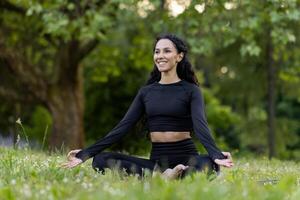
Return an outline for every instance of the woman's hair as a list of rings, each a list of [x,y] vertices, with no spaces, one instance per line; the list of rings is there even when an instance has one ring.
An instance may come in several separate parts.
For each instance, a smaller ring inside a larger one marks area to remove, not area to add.
[[[199,84],[194,72],[192,68],[192,66],[187,57],[188,50],[187,46],[183,40],[172,34],[166,34],[158,37],[157,37],[154,45],[153,52],[155,51],[155,47],[158,41],[162,39],[167,39],[171,41],[175,46],[178,53],[184,52],[183,53],[183,58],[177,65],[177,74],[180,79],[188,81],[188,82],[196,84],[198,86]],[[154,66],[149,78],[147,82],[147,85],[152,83],[157,82],[161,79],[161,73],[158,69],[155,63],[154,62]]]

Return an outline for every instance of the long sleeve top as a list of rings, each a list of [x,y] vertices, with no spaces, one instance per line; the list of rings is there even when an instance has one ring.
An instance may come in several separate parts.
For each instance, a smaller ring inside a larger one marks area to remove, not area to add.
[[[157,82],[141,87],[124,117],[106,136],[90,146],[77,153],[76,156],[84,161],[94,156],[122,138],[133,127],[143,114],[146,114],[148,126],[150,132],[157,131],[193,131],[205,148],[212,159],[224,159],[226,158],[217,147],[210,133],[205,114],[204,102],[202,94],[198,86],[183,80],[178,82],[169,84],[161,84]]]

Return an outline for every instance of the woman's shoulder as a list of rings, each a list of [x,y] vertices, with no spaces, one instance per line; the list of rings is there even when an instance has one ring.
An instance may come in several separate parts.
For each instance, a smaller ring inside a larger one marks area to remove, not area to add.
[[[146,85],[144,85],[140,87],[139,92],[143,94],[147,93],[154,85],[154,83]]]
[[[185,80],[183,80],[182,83],[183,86],[190,91],[198,91],[199,90],[199,86],[194,83],[189,82]]]

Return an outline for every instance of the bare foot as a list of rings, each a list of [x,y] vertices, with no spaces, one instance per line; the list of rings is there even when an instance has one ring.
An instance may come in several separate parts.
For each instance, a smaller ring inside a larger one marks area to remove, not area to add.
[[[180,176],[183,171],[189,167],[181,164],[180,164],[178,165],[172,169],[169,168],[165,170],[162,174],[162,177],[169,180],[174,179],[175,179]]]

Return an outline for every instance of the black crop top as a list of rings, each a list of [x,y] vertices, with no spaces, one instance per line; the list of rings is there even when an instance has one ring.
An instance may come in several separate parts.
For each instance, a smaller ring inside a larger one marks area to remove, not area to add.
[[[212,159],[222,159],[226,158],[217,147],[210,133],[207,123],[204,111],[204,102],[199,87],[184,80],[178,82],[169,84],[161,84],[157,82],[142,87],[138,92],[127,112],[121,121],[103,138],[99,140],[91,146],[80,151],[76,156],[84,161],[91,157],[92,157],[119,140],[130,130],[141,117],[144,113],[146,115],[149,131],[193,131],[205,148]]]

